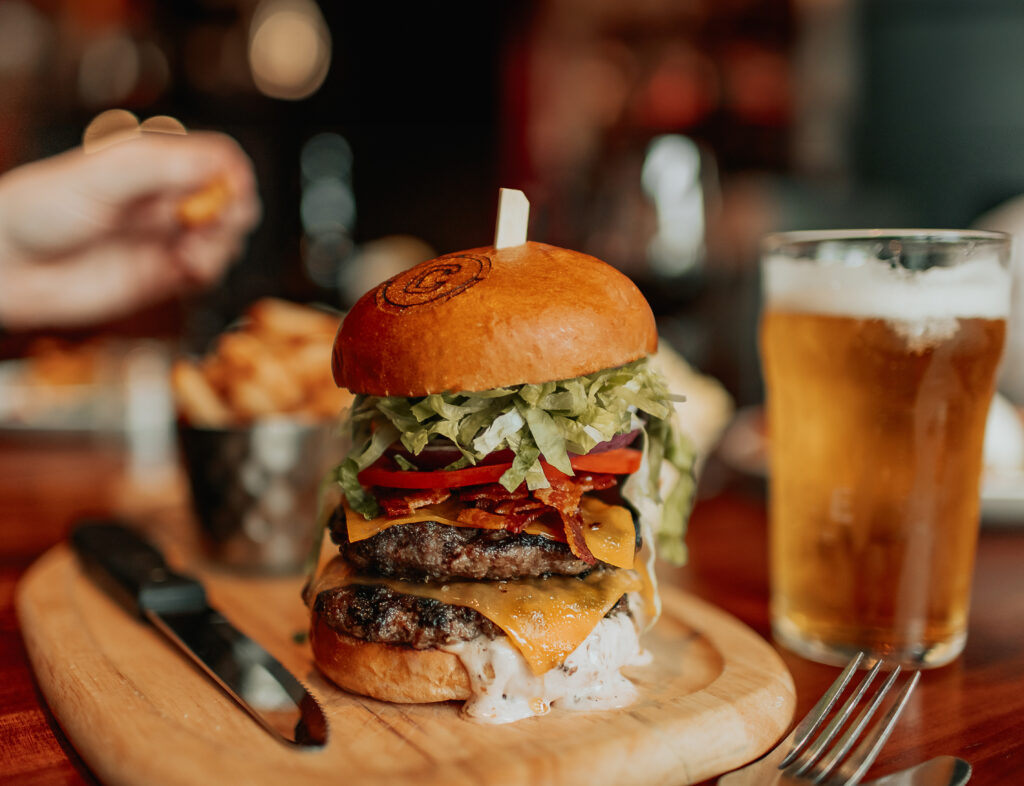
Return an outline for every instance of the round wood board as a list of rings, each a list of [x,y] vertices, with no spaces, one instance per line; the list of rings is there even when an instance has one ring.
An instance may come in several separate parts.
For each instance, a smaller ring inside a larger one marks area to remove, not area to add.
[[[299,597],[301,579],[256,579],[198,569],[212,604],[304,681],[323,705],[331,725],[328,746],[319,750],[296,750],[273,740],[155,630],[131,616],[86,577],[67,545],[46,553],[25,576],[18,588],[18,611],[34,671],[53,713],[86,762],[104,783],[164,785],[222,783],[273,784],[376,784],[430,786],[541,786],[579,782],[594,786],[633,784],[685,784],[707,779],[756,758],[783,735],[792,717],[795,700],[792,678],[770,644],[726,613],[669,587],[662,587],[664,615],[643,640],[655,656],[652,665],[626,671],[640,689],[639,700],[622,710],[583,713],[554,709],[547,715],[497,727],[463,720],[457,704],[395,705],[346,694],[318,675],[301,635],[307,627],[306,613]]]

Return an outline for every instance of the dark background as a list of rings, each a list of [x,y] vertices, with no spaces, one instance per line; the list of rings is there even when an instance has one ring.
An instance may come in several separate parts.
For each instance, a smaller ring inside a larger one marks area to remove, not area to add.
[[[312,96],[292,101],[262,96],[247,75],[245,36],[261,0],[192,0],[172,3],[132,0],[0,0],[30,8],[46,30],[40,55],[28,71],[0,71],[0,170],[72,147],[95,114],[116,105],[146,116],[170,113],[191,128],[214,128],[234,135],[254,158],[265,215],[243,258],[217,290],[100,329],[176,336],[199,348],[256,297],[271,294],[344,308],[352,298],[340,285],[309,274],[307,241],[298,211],[304,188],[298,160],[307,141],[324,130],[341,135],[352,150],[351,186],[356,214],[336,263],[339,275],[359,261],[360,249],[380,238],[411,235],[439,254],[491,242],[498,186],[522,187],[531,198],[531,238],[596,253],[634,277],[653,303],[664,333],[693,362],[720,378],[741,403],[761,397],[754,336],[757,316],[757,238],[774,229],[875,226],[966,227],[987,210],[1024,190],[1024,4],[1013,0],[696,0],[615,3],[548,0],[421,4],[321,2],[319,7],[333,44],[327,79]],[[640,186],[640,164],[650,143],[667,134],[687,139],[700,149],[704,212],[699,256],[692,266],[667,275],[650,267],[649,242],[655,207]],[[83,101],[76,90],[78,69],[89,42],[113,31],[158,48],[166,64],[165,76],[108,106]],[[566,79],[580,63],[617,68],[617,79]],[[557,148],[544,149],[535,130],[574,127]],[[595,114],[594,102],[624,90],[610,116]],[[2,353],[16,354],[26,341],[7,339]],[[200,32],[215,44],[196,47]]]

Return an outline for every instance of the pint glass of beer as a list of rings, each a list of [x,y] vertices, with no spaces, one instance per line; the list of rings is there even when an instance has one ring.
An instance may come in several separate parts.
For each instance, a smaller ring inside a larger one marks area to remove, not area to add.
[[[773,634],[784,645],[809,659],[839,664],[860,650],[914,667],[936,667],[954,659],[964,647],[979,516],[979,487],[985,426],[1003,345],[1010,300],[1009,238],[997,232],[867,230],[783,233],[764,239],[762,266],[764,305],[760,336],[769,438],[771,611]]]

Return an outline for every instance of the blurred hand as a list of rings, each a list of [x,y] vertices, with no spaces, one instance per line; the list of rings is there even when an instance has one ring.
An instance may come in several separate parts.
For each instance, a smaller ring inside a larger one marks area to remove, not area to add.
[[[0,177],[0,325],[9,329],[80,325],[120,316],[173,294],[208,286],[219,279],[240,249],[245,236],[258,220],[260,211],[251,162],[234,140],[222,134],[197,132],[184,136],[146,134],[86,155],[80,148],[17,168]],[[217,215],[197,226],[189,226],[178,217],[181,201],[220,178],[230,196]]]

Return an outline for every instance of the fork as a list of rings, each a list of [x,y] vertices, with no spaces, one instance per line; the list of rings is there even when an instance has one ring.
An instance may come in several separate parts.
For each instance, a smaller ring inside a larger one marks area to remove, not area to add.
[[[921,672],[916,672],[899,690],[889,708],[877,723],[869,729],[869,725],[896,682],[901,669],[897,664],[878,688],[871,689],[883,666],[883,661],[879,659],[833,716],[829,716],[855,672],[865,658],[864,653],[858,653],[847,665],[830,687],[792,732],[767,756],[740,770],[728,774],[719,779],[718,786],[741,786],[745,784],[793,784],[824,783],[830,786],[851,786],[858,783],[880,752],[919,679]]]

